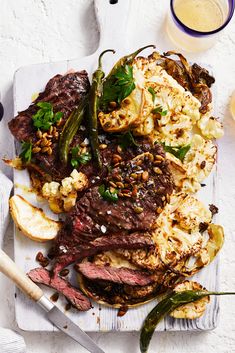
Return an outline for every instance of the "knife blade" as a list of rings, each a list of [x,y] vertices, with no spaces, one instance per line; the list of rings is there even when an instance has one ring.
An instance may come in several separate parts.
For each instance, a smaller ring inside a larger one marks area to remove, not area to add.
[[[21,290],[38,304],[46,311],[47,318],[60,329],[80,344],[90,352],[93,353],[105,353],[102,349],[98,347],[94,341],[77,325],[70,319],[44,295],[43,291],[21,270],[18,267],[10,258],[5,252],[0,249],[0,271],[13,281],[17,286]]]
[[[69,318],[56,306],[44,295],[36,302],[48,313],[46,313],[47,319],[51,322],[62,331],[68,335],[89,351],[89,352],[94,353],[106,353],[100,348],[99,348],[95,342],[77,325]]]

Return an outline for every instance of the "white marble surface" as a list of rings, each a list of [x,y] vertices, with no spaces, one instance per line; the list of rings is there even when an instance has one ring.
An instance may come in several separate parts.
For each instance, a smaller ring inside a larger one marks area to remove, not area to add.
[[[5,110],[5,118],[0,124],[0,156],[11,155],[12,140],[6,128],[7,120],[11,118],[13,110],[12,91],[12,81],[15,70],[20,66],[38,62],[55,61],[71,58],[80,57],[90,54],[97,48],[99,37],[91,0],[17,0],[0,0],[0,89]],[[217,102],[219,115],[224,118],[226,136],[220,141],[219,165],[220,218],[224,226],[226,234],[226,240],[221,255],[221,290],[235,290],[235,216],[234,212],[235,206],[235,124],[232,120],[228,108],[229,97],[235,88],[235,20],[233,19],[214,48],[205,53],[188,55],[189,59],[209,63],[213,66],[218,90]],[[159,333],[154,336],[149,352],[170,353],[174,352],[185,353],[197,352],[202,353],[230,353],[235,352],[235,299],[231,297],[223,297],[221,301],[221,316],[218,328],[211,332],[193,333]],[[127,29],[129,48],[135,48],[147,43],[156,43],[160,50],[175,49],[164,35],[164,20],[169,0],[132,0],[132,4]],[[53,334],[22,332],[28,346],[28,353],[71,353],[86,352],[70,339],[61,333]],[[138,353],[138,334],[107,333],[95,334],[91,335],[106,352],[119,353]],[[12,328],[17,328],[15,322],[13,301],[14,297],[14,286],[0,274],[0,326]],[[12,225],[8,230],[4,248],[12,256]],[[0,166],[11,177],[11,171],[4,168],[1,161]],[[110,37],[112,32],[110,28]]]

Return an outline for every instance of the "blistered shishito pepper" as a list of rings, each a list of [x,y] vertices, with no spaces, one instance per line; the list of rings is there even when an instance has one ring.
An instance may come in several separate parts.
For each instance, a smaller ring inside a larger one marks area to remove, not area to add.
[[[106,78],[106,80],[110,78],[116,71],[120,66],[128,65],[132,63],[136,56],[142,51],[148,48],[155,48],[155,45],[149,45],[142,47],[134,52],[130,54],[119,59],[116,64],[115,64],[110,72]]]
[[[99,99],[102,94],[103,85],[103,81],[105,74],[102,69],[102,58],[105,53],[110,52],[116,53],[113,49],[107,49],[100,54],[98,61],[98,66],[97,70],[93,74],[92,79],[92,83],[90,91],[89,100],[89,136],[92,153],[93,158],[95,163],[96,163],[97,167],[101,168],[101,163],[99,151],[98,136],[98,130],[97,117],[98,113]]]
[[[80,126],[83,119],[84,114],[86,106],[87,106],[88,102],[87,96],[85,96],[79,103],[78,107],[73,111],[67,120],[63,128],[62,132],[60,136],[59,145],[59,156],[62,163],[67,164],[69,151],[70,144],[72,141],[77,131]]]
[[[146,353],[148,349],[150,341],[155,330],[157,324],[168,314],[173,311],[177,308],[185,304],[191,303],[203,298],[209,295],[235,295],[235,292],[212,292],[204,290],[187,290],[183,291],[177,292],[172,292],[156,305],[148,315],[145,320],[141,330],[140,337],[140,349],[141,353]]]

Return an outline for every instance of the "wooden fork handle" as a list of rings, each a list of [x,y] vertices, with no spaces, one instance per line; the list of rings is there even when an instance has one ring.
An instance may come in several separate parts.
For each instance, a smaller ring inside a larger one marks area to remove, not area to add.
[[[37,301],[43,296],[43,292],[34,282],[30,280],[24,272],[18,268],[18,267],[5,252],[0,249],[0,271],[15,283],[18,288],[22,290],[25,294],[35,301]]]

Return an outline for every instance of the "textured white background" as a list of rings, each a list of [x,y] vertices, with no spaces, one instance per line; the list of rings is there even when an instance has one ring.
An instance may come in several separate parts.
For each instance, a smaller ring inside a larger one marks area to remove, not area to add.
[[[13,109],[12,92],[12,85],[13,75],[16,69],[21,66],[39,62],[56,61],[88,55],[95,51],[98,45],[99,37],[93,7],[92,0],[0,0],[0,90],[5,110],[5,118],[0,124],[0,156],[11,155],[12,140],[6,128],[6,123],[12,116]],[[228,107],[228,102],[235,85],[235,20],[233,19],[214,48],[201,54],[188,55],[189,59],[208,63],[212,65],[216,78],[218,93],[217,99],[218,113],[224,120],[225,131],[226,135],[219,143],[219,166],[220,218],[225,228],[226,240],[221,255],[221,290],[235,290],[235,154],[235,124],[231,118]],[[159,333],[155,335],[152,341],[150,352],[169,353],[189,353],[193,352],[204,353],[235,353],[235,298],[225,296],[221,301],[221,316],[218,328],[211,332],[193,333]],[[164,34],[164,20],[169,4],[168,0],[133,0],[127,30],[128,44],[130,48],[135,48],[145,44],[154,43],[158,45],[159,50],[174,49],[174,45],[168,41]],[[28,353],[71,353],[86,352],[70,339],[61,333],[53,334],[22,332],[27,344]],[[107,333],[97,334],[93,333],[91,337],[108,353],[133,353],[138,352],[138,334]],[[13,302],[14,294],[14,286],[0,274],[0,326],[13,328],[17,328],[15,323]],[[5,249],[12,257],[12,228],[10,225],[5,242]],[[0,160],[0,167],[11,177],[11,170],[6,170]]]

